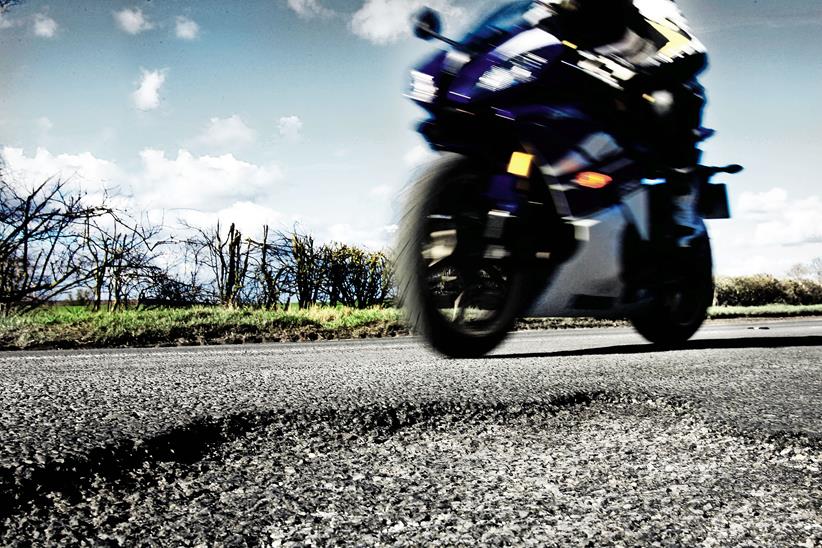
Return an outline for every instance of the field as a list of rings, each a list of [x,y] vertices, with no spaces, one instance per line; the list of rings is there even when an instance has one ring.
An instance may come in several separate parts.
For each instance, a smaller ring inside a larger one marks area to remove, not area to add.
[[[264,342],[303,341],[397,336],[409,334],[400,311],[394,308],[373,308],[362,310],[339,306],[270,311],[255,309],[230,309],[219,307],[197,307],[181,309],[149,309],[118,312],[92,312],[82,307],[53,307],[25,315],[0,319],[0,349],[20,349],[182,346],[213,344],[234,344]],[[752,307],[713,307],[710,312],[711,318],[822,316],[822,306],[769,305]],[[584,318],[572,319],[527,319],[520,322],[518,329],[571,328],[621,325],[625,323]]]

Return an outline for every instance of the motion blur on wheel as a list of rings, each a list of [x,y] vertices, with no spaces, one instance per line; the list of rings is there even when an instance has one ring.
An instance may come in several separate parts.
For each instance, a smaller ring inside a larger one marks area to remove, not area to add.
[[[419,13],[414,30],[419,37],[440,39],[449,45],[413,71],[409,97],[426,110],[428,117],[418,130],[441,157],[421,171],[411,185],[396,245],[400,299],[414,330],[439,352],[452,357],[480,357],[503,342],[519,317],[571,317],[630,318],[639,333],[655,344],[673,346],[686,342],[702,324],[713,298],[712,249],[701,218],[729,218],[725,185],[709,182],[718,172],[735,173],[742,167],[699,167],[699,221],[702,231],[684,251],[675,247],[676,234],[671,223],[672,186],[664,183],[666,168],[647,146],[615,133],[581,97],[580,86],[590,86],[591,72],[599,82],[618,69],[609,58],[598,59],[561,40],[561,29],[522,23],[551,11],[543,2],[515,2],[498,10],[460,42],[441,36],[439,16],[429,9]]]

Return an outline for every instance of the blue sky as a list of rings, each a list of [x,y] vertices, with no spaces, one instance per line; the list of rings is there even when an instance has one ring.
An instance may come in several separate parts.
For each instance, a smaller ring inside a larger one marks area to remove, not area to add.
[[[202,0],[104,1],[96,0],[26,1],[0,18],[0,148],[19,179],[35,179],[58,172],[94,189],[103,183],[124,193],[123,204],[165,213],[165,220],[184,218],[192,222],[238,221],[251,230],[264,222],[285,227],[297,222],[323,239],[337,239],[378,247],[390,241],[390,227],[396,220],[396,194],[426,152],[411,128],[422,112],[403,98],[407,68],[436,46],[411,39],[406,31],[408,14],[424,2],[420,0],[268,0],[235,2]],[[711,99],[705,123],[721,132],[705,146],[707,161],[745,163],[747,172],[729,180],[736,220],[711,223],[719,273],[782,272],[795,263],[822,256],[822,205],[816,160],[822,155],[822,40],[822,6],[818,0],[680,0],[680,4],[711,55],[711,70],[703,77]],[[457,34],[495,2],[435,0],[428,2],[445,13],[448,33]]]

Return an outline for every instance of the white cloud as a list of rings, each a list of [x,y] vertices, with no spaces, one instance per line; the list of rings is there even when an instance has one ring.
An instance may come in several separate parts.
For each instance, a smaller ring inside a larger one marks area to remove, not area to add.
[[[34,16],[33,27],[33,31],[36,36],[47,38],[52,38],[56,35],[58,28],[58,24],[54,19],[49,17],[44,14],[37,14]]]
[[[120,28],[128,34],[135,35],[154,28],[154,24],[144,15],[141,9],[137,8],[126,8],[113,14],[114,19]]]
[[[167,158],[163,150],[145,149],[140,153],[142,168],[136,179],[135,189],[145,206],[153,208],[187,208],[208,211],[215,211],[237,201],[256,201],[259,196],[271,193],[273,184],[282,179],[282,172],[276,165],[261,166],[239,160],[232,154],[217,156],[195,156],[186,150],[179,150],[176,158]]]
[[[178,38],[185,40],[194,40],[198,37],[200,28],[196,22],[184,16],[178,16],[176,19],[175,31]]]
[[[362,7],[354,14],[350,23],[350,28],[355,35],[380,45],[392,43],[411,35],[411,16],[425,5],[441,12],[444,18],[450,21],[459,23],[465,19],[467,14],[466,10],[458,6],[454,6],[449,0],[366,0]]]
[[[208,212],[189,210],[178,212],[177,219],[183,223],[196,227],[207,227],[214,226],[219,222],[226,230],[232,222],[246,236],[254,238],[262,238],[263,226],[268,225],[274,232],[287,226],[294,220],[286,215],[270,207],[247,201],[237,201],[228,206],[213,212]]]
[[[33,156],[27,156],[22,148],[4,147],[2,151],[2,157],[11,175],[12,181],[22,187],[29,188],[53,177],[72,181],[92,193],[99,192],[106,187],[118,184],[123,179],[123,173],[114,162],[97,158],[89,152],[78,154],[63,154],[55,155],[43,148],[37,148]]]
[[[274,200],[275,185],[282,177],[282,171],[275,165],[258,165],[240,160],[230,154],[218,156],[195,156],[186,150],[180,150],[175,157],[169,157],[161,150],[145,149],[140,154],[140,167],[129,174],[113,162],[97,158],[89,152],[74,155],[68,154],[55,155],[40,147],[33,156],[27,156],[21,148],[4,147],[1,153],[13,180],[21,185],[30,186],[54,176],[72,180],[89,192],[99,194],[104,188],[115,188],[121,195],[121,203],[136,210],[193,209],[205,212],[218,212],[233,204],[240,202],[265,205],[266,200]]]
[[[255,131],[245,124],[241,118],[236,114],[226,118],[214,117],[209,120],[208,126],[201,135],[194,139],[194,144],[223,149],[241,147],[252,143],[256,137]]]
[[[33,184],[55,175],[73,179],[95,199],[105,188],[114,189],[113,203],[136,212],[144,211],[157,222],[164,222],[173,227],[178,219],[196,226],[212,226],[219,220],[225,225],[234,221],[246,236],[259,237],[262,226],[266,224],[277,230],[287,230],[298,223],[307,231],[315,235],[319,243],[335,241],[366,246],[375,250],[385,248],[392,241],[395,228],[375,219],[357,218],[356,222],[350,222],[346,214],[334,216],[305,217],[289,203],[285,204],[280,183],[283,178],[281,170],[274,164],[261,165],[243,161],[232,155],[196,155],[184,149],[172,156],[160,150],[146,149],[139,153],[139,162],[133,170],[126,171],[113,162],[98,158],[87,152],[80,154],[53,154],[42,147],[29,157],[21,148],[5,148],[0,151],[8,166],[13,180]]]
[[[822,243],[822,200],[817,196],[792,201],[785,189],[775,188],[769,191],[760,193],[743,193],[739,200],[738,210],[740,219],[747,219],[756,222],[751,243],[757,246],[780,245],[798,245],[810,243]]]
[[[738,210],[740,214],[751,218],[759,218],[766,217],[782,210],[786,207],[788,195],[784,189],[780,188],[774,188],[766,192],[758,193],[745,192],[740,197],[738,205]]]
[[[141,69],[141,77],[138,88],[132,95],[135,106],[140,110],[146,111],[156,109],[160,103],[160,97],[159,92],[166,79],[167,69],[149,71],[145,69]]]
[[[280,135],[289,141],[294,142],[299,141],[301,137],[301,132],[304,124],[298,116],[287,116],[279,119],[278,124],[278,128]]]
[[[335,242],[351,244],[362,246],[372,250],[381,250],[389,247],[392,242],[397,229],[396,225],[388,225],[380,227],[357,227],[344,223],[338,223],[319,229],[316,233],[319,241],[326,242]]]
[[[42,116],[35,120],[35,124],[39,130],[43,132],[47,132],[53,129],[54,125],[50,119],[46,116]]]
[[[301,17],[307,19],[317,17],[328,17],[334,14],[333,11],[321,5],[318,0],[287,0],[288,6]]]

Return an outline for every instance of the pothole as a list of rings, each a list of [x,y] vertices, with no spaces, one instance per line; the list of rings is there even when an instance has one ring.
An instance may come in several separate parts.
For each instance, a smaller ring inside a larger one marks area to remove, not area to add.
[[[255,545],[356,543],[363,544],[592,544],[705,544],[818,545],[822,540],[820,452],[815,448],[740,438],[692,415],[688,409],[662,401],[636,401],[578,395],[562,405],[552,403],[475,407],[453,403],[340,412],[297,423],[273,420],[229,439],[213,453],[197,462],[155,461],[131,472],[134,489],[122,489],[102,479],[84,488],[81,500],[68,501],[57,492],[50,505],[35,508],[5,522],[8,530],[0,540],[34,538],[49,544],[93,539],[93,543],[131,544],[147,535],[161,544]]]

